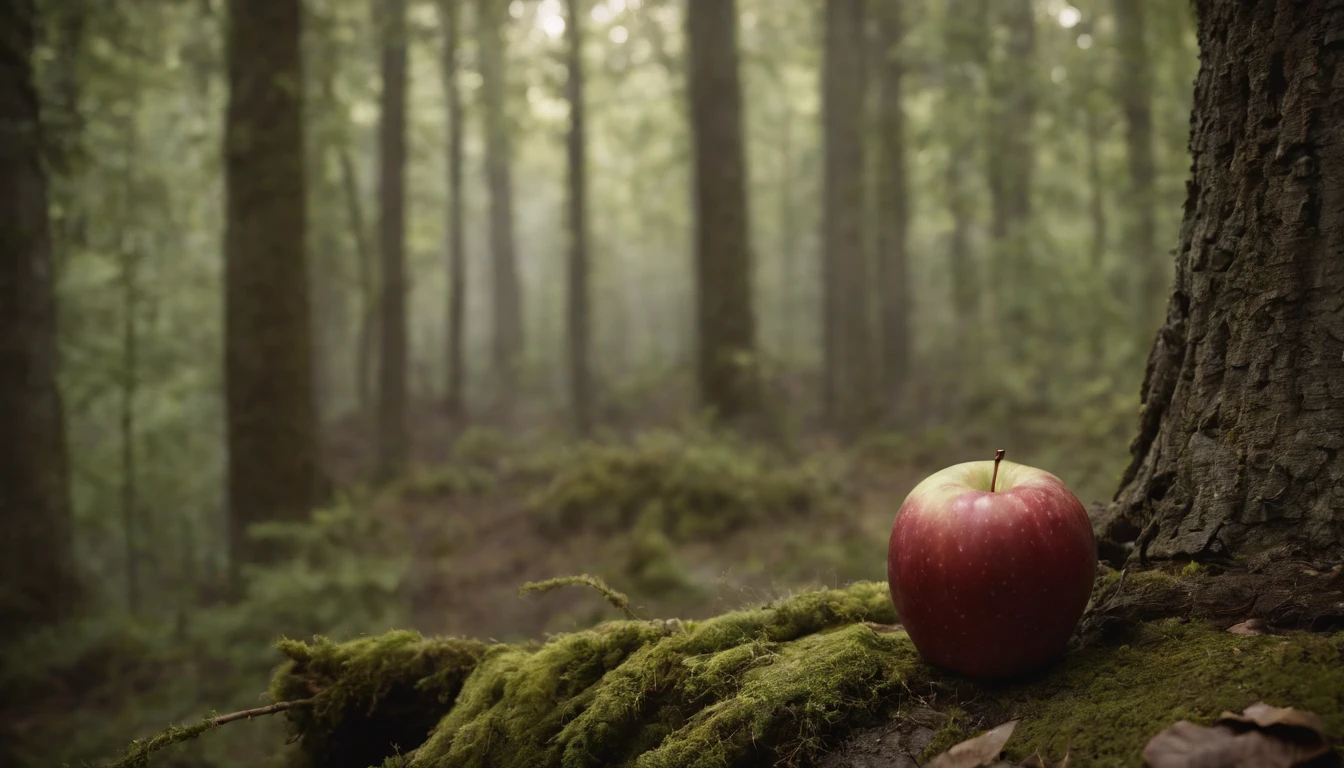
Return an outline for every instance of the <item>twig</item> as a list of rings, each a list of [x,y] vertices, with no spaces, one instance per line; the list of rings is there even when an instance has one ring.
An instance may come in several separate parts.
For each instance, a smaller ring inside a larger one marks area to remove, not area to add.
[[[205,718],[190,726],[172,726],[149,739],[133,741],[123,757],[107,768],[143,768],[149,764],[149,756],[154,753],[174,744],[193,739],[205,732],[234,721],[273,714],[311,703],[313,698],[281,702],[265,706],[214,717]]]
[[[601,593],[611,605],[621,611],[628,619],[637,620],[638,618],[629,607],[629,601],[626,595],[613,589],[601,579],[587,574],[556,578],[540,582],[527,582],[518,589],[521,596],[534,592],[548,592],[565,586],[587,586]]]

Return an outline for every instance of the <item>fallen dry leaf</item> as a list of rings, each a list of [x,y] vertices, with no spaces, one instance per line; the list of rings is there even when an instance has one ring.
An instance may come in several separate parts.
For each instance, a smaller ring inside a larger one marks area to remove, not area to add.
[[[1019,721],[1013,720],[1000,725],[980,735],[955,745],[946,752],[934,758],[925,768],[981,768],[997,763],[1004,745],[1011,736]]]
[[[1211,727],[1203,727],[1187,721],[1179,721],[1150,740],[1143,750],[1144,761],[1151,768],[1188,768],[1193,765],[1202,768],[1293,768],[1328,753],[1330,745],[1320,718],[1311,713],[1289,708],[1278,708],[1258,701],[1239,714],[1224,712]]]
[[[1258,619],[1250,619],[1228,628],[1227,632],[1234,634],[1245,635],[1260,635],[1264,634],[1264,626],[1262,621]]]

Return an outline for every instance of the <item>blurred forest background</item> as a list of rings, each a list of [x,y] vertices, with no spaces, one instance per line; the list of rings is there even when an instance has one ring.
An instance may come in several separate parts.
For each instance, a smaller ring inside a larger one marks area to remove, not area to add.
[[[902,497],[929,470],[1007,450],[1009,458],[1056,472],[1087,502],[1113,495],[1136,424],[1143,360],[1164,312],[1189,161],[1186,145],[1197,48],[1188,4],[1142,0],[308,0],[2,0],[3,118],[17,137],[39,103],[42,133],[4,149],[7,190],[45,188],[54,319],[14,331],[57,352],[65,455],[7,446],[0,460],[60,481],[39,519],[12,524],[4,608],[9,614],[0,705],[0,763],[35,767],[107,759],[130,738],[208,713],[259,705],[277,636],[342,638],[399,627],[513,640],[590,624],[610,611],[589,593],[517,597],[523,581],[588,571],[605,577],[645,615],[694,617],[809,586],[882,578],[887,534]],[[164,766],[262,765],[280,722],[241,724],[157,761]]]

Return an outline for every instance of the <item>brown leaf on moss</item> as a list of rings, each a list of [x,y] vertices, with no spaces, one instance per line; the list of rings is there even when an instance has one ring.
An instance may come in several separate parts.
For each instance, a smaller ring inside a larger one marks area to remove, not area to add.
[[[946,752],[934,758],[925,768],[981,768],[996,764],[1004,745],[1011,736],[1018,722],[1014,719],[980,735],[955,745]]]
[[[1211,768],[1295,768],[1331,752],[1321,719],[1312,713],[1289,708],[1277,708],[1258,701],[1239,714],[1224,712],[1211,727],[1203,727],[1187,721],[1179,721],[1150,740],[1143,750],[1144,762],[1151,768],[1184,768],[1195,765]]]
[[[1259,635],[1264,634],[1263,622],[1258,619],[1249,619],[1227,628],[1229,633],[1242,635]]]

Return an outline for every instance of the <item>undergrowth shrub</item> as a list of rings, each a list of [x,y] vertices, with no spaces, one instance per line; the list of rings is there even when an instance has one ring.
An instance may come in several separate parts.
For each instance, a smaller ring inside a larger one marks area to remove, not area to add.
[[[106,607],[32,635],[0,652],[0,765],[29,768],[69,765],[101,765],[121,751],[129,738],[152,733],[167,723],[192,722],[214,710],[225,712],[259,706],[257,684],[278,664],[274,643],[284,636],[306,638],[318,633],[344,639],[386,631],[407,621],[403,598],[407,563],[402,553],[406,548],[391,531],[363,508],[344,504],[315,512],[311,522],[257,525],[253,534],[277,543],[294,557],[280,565],[244,569],[244,594],[235,603],[196,608],[186,614],[127,616],[119,606]],[[154,756],[155,768],[218,768],[241,765],[267,766],[284,739],[279,720],[262,719]]]
[[[785,517],[827,512],[839,506],[844,491],[840,482],[817,458],[792,464],[774,456],[764,448],[721,433],[652,431],[641,435],[628,444],[585,443],[570,447],[554,459],[552,479],[547,487],[532,496],[529,503],[549,530],[560,532],[581,529],[613,534],[651,526],[663,531],[674,540],[711,539],[748,525],[765,523]]]

